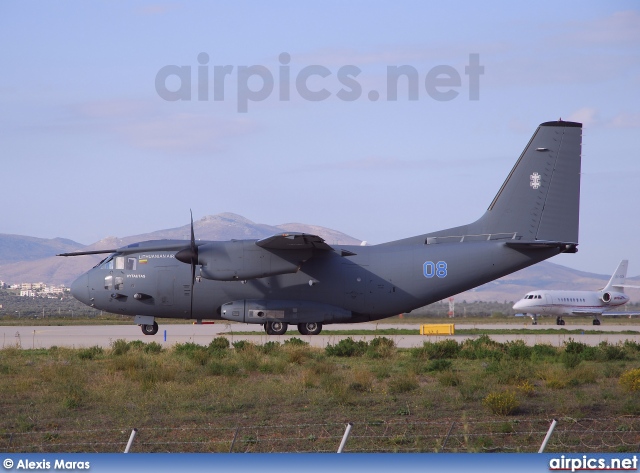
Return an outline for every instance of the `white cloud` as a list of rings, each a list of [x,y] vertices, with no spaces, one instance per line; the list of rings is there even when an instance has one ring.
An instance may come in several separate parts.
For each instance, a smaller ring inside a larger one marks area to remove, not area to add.
[[[593,108],[587,107],[583,107],[570,115],[567,119],[569,121],[577,122],[581,123],[586,126],[594,126],[597,122],[597,110]]]
[[[637,11],[631,10],[616,12],[607,17],[580,22],[569,21],[567,25],[569,30],[567,34],[561,36],[580,44],[584,44],[605,46],[609,45],[622,46],[626,46],[635,50],[637,49],[640,38],[640,13]]]
[[[112,100],[91,102],[78,105],[72,108],[72,112],[81,119],[83,126],[94,132],[104,132],[117,135],[125,140],[134,147],[174,153],[215,153],[225,149],[231,139],[253,133],[258,127],[255,121],[245,117],[235,118],[223,118],[201,112],[167,111],[149,101]]]
[[[613,128],[640,128],[640,113],[621,113],[613,118],[607,125]]]

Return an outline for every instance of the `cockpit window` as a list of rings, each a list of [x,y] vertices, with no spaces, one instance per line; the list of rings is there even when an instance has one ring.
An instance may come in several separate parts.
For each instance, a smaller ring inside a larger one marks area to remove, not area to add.
[[[120,256],[115,258],[115,269],[124,269],[125,265],[125,258],[122,256]]]
[[[101,269],[113,269],[114,265],[114,259],[113,255],[111,256],[110,256],[104,260],[103,261],[100,266]]]
[[[125,269],[130,270],[136,270],[137,266],[137,258],[133,257],[128,257],[126,261],[126,265]]]
[[[107,290],[112,290],[113,288],[113,276],[111,275],[109,275],[105,277],[105,279],[104,288]]]

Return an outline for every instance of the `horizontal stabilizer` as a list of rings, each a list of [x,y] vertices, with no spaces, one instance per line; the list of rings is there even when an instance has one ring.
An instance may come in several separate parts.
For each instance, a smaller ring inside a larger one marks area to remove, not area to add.
[[[549,241],[535,240],[533,241],[509,241],[505,242],[506,246],[516,249],[524,249],[528,250],[535,249],[562,248],[564,249],[564,252],[571,253],[577,252],[577,243],[573,243],[554,241]]]

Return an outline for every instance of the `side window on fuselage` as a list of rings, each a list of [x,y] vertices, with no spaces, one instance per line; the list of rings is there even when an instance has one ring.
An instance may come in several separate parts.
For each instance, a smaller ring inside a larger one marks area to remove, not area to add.
[[[135,257],[128,257],[127,256],[125,269],[135,271],[137,268],[137,258]]]

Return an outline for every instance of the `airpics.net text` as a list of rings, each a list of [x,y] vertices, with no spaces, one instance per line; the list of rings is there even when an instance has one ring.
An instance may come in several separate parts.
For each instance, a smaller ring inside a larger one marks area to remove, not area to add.
[[[235,95],[238,113],[248,113],[250,102],[259,102],[269,99],[277,87],[277,100],[284,102],[292,100],[292,80],[295,85],[294,89],[300,99],[313,102],[322,102],[334,96],[340,101],[351,102],[359,100],[364,94],[362,82],[376,82],[358,79],[364,70],[354,65],[343,65],[334,72],[326,66],[314,64],[292,69],[292,59],[290,53],[284,52],[279,55],[276,75],[265,65],[238,66],[228,65],[210,65],[210,55],[202,51],[197,57],[196,75],[192,74],[192,65],[167,65],[158,70],[155,79],[155,88],[158,96],[167,101],[209,101],[211,89],[213,101],[220,102],[228,98],[231,89]],[[463,75],[467,86],[469,100],[480,100],[480,76],[485,73],[478,53],[470,53],[463,74],[453,66],[441,64],[429,68],[422,80],[419,70],[411,65],[387,65],[382,87],[387,89],[384,98],[379,91],[372,88],[366,94],[366,99],[374,103],[380,99],[392,102],[400,100],[417,101],[426,96],[433,100],[443,102],[457,99],[463,86]],[[192,93],[194,79],[197,94]]]

